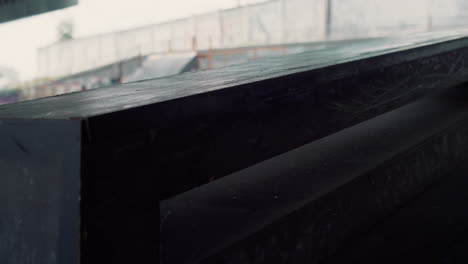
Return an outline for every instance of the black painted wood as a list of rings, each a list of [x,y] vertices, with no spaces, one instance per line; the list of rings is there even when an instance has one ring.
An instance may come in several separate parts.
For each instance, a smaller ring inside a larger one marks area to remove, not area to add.
[[[373,226],[413,199],[435,181],[445,177],[468,158],[468,96],[465,85],[453,95],[424,99],[344,130],[221,179],[161,202],[161,249],[162,263],[324,263],[355,236]],[[358,247],[356,254],[366,256],[366,247]],[[339,263],[350,260],[344,257]],[[386,248],[389,253],[393,248]]]
[[[287,76],[291,78],[297,74],[307,72],[316,73],[309,76],[308,89],[312,90],[318,81],[325,82],[365,73],[374,69],[381,71],[392,65],[429,57],[466,48],[466,41],[465,37],[467,33],[453,31],[421,34],[410,36],[392,37],[372,39],[351,44],[317,46],[315,50],[299,54],[264,59],[253,62],[200,72],[182,74],[177,76],[127,84],[103,89],[98,89],[31,101],[19,104],[0,107],[0,118],[51,119],[64,119],[87,118],[109,114],[120,111],[163,102],[219,90],[232,90],[243,85]],[[457,73],[457,60],[462,60],[463,56],[459,55],[451,62],[453,67],[452,71],[444,71],[443,65],[432,65],[433,74],[448,75]],[[250,95],[278,98],[288,96],[287,91],[281,91],[280,87],[274,87],[278,90],[256,94],[251,90]],[[421,70],[413,69],[413,74],[418,75],[422,74]],[[196,112],[201,112],[208,106],[201,106]],[[297,87],[293,86],[289,92],[296,91]],[[263,91],[262,87],[256,87],[257,92]],[[357,61],[361,63],[350,63]]]
[[[443,34],[431,34],[400,38],[383,38],[339,46],[323,47],[307,53],[275,58],[214,70],[171,77],[49,98],[0,107],[0,119],[49,119],[82,120],[83,145],[88,153],[85,158],[99,155],[102,163],[123,164],[120,160],[143,153],[154,161],[148,170],[161,177],[164,183],[162,198],[166,198],[252,165],[407,103],[426,94],[431,91],[460,83],[468,79],[468,72],[463,69],[468,62],[468,40],[454,32]],[[90,158],[91,165],[97,158]]]
[[[80,135],[80,123],[76,121],[60,120],[13,120],[7,121],[1,120],[0,125],[0,263],[5,264],[30,263],[61,263],[80,264],[80,258],[80,187],[80,152],[81,148]]]
[[[160,201],[270,158],[415,100],[433,91],[464,82],[468,77],[464,67],[468,62],[468,39],[461,34],[453,32],[422,35],[403,38],[385,38],[365,41],[350,45],[322,47],[307,53],[267,59],[220,69],[129,84],[8,105],[0,107],[0,122],[10,125],[11,135],[22,132],[34,139],[40,122],[57,122],[64,126],[52,127],[41,134],[44,140],[37,140],[44,157],[59,151],[74,164],[79,164],[79,177],[57,170],[63,166],[48,160],[41,170],[46,177],[60,176],[60,183],[38,186],[38,200],[52,192],[62,192],[61,184],[71,184],[69,191],[77,199],[63,201],[67,208],[80,208],[80,236],[70,236],[74,243],[80,242],[82,263],[143,263],[157,259],[158,207]],[[12,149],[0,157],[2,164],[40,161],[39,155],[21,160],[13,152],[35,147],[22,139],[12,147],[12,140],[6,135],[0,139],[0,149]],[[13,263],[7,249],[20,250],[19,245],[10,247],[0,245],[0,263]],[[74,222],[65,219],[60,225],[64,234],[76,232]],[[31,205],[3,197],[2,204],[11,203],[26,211]],[[37,212],[38,218],[51,214],[51,219],[61,219],[62,209],[51,212]],[[0,218],[9,223],[13,223],[15,211],[9,208]],[[20,165],[7,169],[9,175],[23,175]],[[29,190],[25,182],[20,181],[14,176],[13,181],[19,190]],[[26,236],[27,230],[35,230],[35,226],[29,222],[19,230]],[[73,124],[79,132],[62,132],[66,124]],[[5,232],[0,241],[15,239]],[[71,150],[81,153],[79,157],[67,155]],[[37,174],[34,178],[47,182],[52,181]],[[78,150],[73,150],[68,142],[77,142]],[[56,255],[66,255],[68,251],[60,248]],[[56,230],[49,226],[44,232],[53,234]],[[53,142],[62,142],[58,151],[53,146]],[[49,246],[40,252],[48,252]],[[17,123],[27,124],[26,128]]]
[[[325,263],[409,263],[447,263],[451,264],[468,262],[468,240],[468,212],[464,206],[468,201],[468,194],[466,190],[468,186],[468,171],[467,160],[460,160],[459,165],[454,167],[452,171],[430,185],[428,189],[421,193],[412,201],[406,204],[386,218],[372,226],[363,232],[347,240],[334,256]]]

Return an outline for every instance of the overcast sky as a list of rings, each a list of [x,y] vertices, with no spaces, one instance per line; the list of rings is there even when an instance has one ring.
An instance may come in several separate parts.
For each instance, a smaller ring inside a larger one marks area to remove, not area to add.
[[[242,4],[261,2],[261,0],[136,0],[79,0],[79,5],[70,8],[18,20],[7,23],[0,24],[0,66],[6,66],[14,69],[19,73],[22,80],[27,80],[35,77],[37,71],[36,58],[36,49],[58,40],[57,25],[65,19],[73,19],[75,26],[75,37],[80,37],[130,28],[137,26],[160,22],[193,15],[200,13],[233,7]]]

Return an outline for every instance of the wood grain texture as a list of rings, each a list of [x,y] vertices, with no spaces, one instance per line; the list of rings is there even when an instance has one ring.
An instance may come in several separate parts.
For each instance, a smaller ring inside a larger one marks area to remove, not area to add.
[[[327,79],[343,77],[376,68],[381,68],[406,61],[454,50],[465,46],[468,41],[462,33],[454,32],[444,33],[422,34],[411,36],[386,38],[370,40],[352,45],[335,46],[299,54],[265,59],[249,63],[195,73],[189,73],[171,77],[116,86],[26,102],[9,106],[0,107],[0,118],[49,119],[61,119],[84,118],[96,116],[132,108],[158,103],[208,92],[215,91],[300,73],[313,71],[320,73],[319,69],[328,68],[340,72],[330,76],[318,76]],[[378,62],[355,68],[343,70],[342,66],[350,62],[368,59],[383,55],[387,55]]]

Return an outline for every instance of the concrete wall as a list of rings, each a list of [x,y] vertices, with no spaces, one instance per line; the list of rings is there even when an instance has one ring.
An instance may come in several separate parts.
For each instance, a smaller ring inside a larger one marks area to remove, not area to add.
[[[335,0],[331,0],[330,16],[327,20],[327,0],[274,0],[263,3],[199,15],[165,23],[65,42],[60,42],[38,50],[38,72],[41,77],[58,77],[77,73],[141,55],[182,51],[215,49],[277,44],[373,37],[403,32],[424,31],[468,24],[468,4],[462,0]],[[327,21],[330,21],[329,30],[327,35]]]

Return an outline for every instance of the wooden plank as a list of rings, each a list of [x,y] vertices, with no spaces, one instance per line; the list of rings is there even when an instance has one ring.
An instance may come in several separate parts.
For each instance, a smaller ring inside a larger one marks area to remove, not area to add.
[[[460,163],[468,159],[468,108],[465,87],[462,92],[455,95],[424,99],[309,144],[170,199],[161,202],[161,249],[162,263],[194,264],[198,263],[323,263],[355,235],[371,227],[414,198],[436,180],[443,177]]]
[[[310,73],[309,82],[311,91],[318,81],[311,78],[313,77],[327,80],[351,76],[376,69],[380,69],[412,60],[425,58],[465,48],[468,41],[463,33],[455,31],[446,33],[422,34],[406,37],[371,39],[351,45],[345,43],[340,47],[333,45],[329,48],[318,47],[314,51],[298,54],[271,58],[224,68],[196,73],[189,73],[167,78],[161,78],[151,81],[139,82],[56,97],[26,102],[19,105],[14,105],[0,108],[0,118],[53,119],[88,118],[115,112],[192,96],[205,93],[237,87],[241,90],[245,85],[273,79],[277,80],[281,77],[298,75],[302,73]],[[323,75],[329,71],[333,71],[334,75]],[[261,86],[254,89],[261,91]],[[351,62],[367,62],[359,64]],[[285,97],[287,91],[283,91]]]
[[[468,61],[468,39],[455,32],[440,34],[417,35],[410,38],[385,38],[320,48],[307,53],[267,59],[220,69],[187,74],[54,97],[0,107],[0,119],[64,119],[83,120],[83,143],[86,147],[85,164],[97,160],[88,158],[98,154],[101,164],[125,164],[125,158],[145,154],[153,159],[152,165],[134,164],[160,176],[165,187],[161,198],[169,197],[272,157],[412,101],[432,91],[463,82],[468,79],[468,72],[463,70]]]

